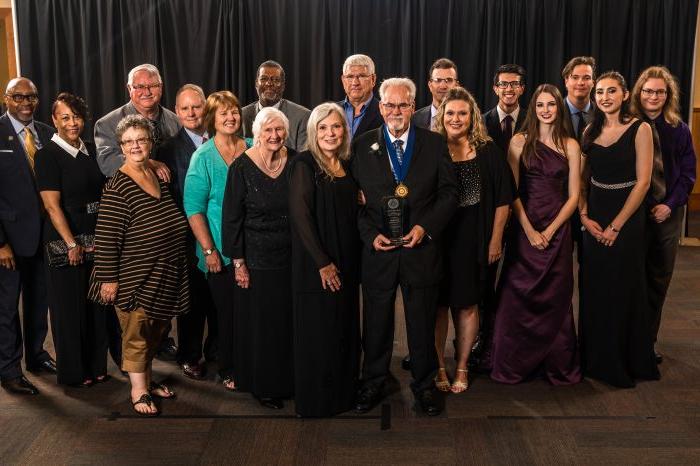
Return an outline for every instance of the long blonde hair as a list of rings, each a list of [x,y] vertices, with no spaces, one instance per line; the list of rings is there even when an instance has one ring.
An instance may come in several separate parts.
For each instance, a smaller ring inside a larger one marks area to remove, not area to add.
[[[308,120],[307,127],[307,146],[309,151],[319,166],[329,179],[334,180],[334,175],[328,166],[326,158],[318,144],[317,136],[319,123],[324,120],[332,114],[338,115],[343,125],[343,132],[342,141],[337,154],[339,160],[344,161],[348,160],[350,156],[350,131],[343,111],[340,106],[332,102],[327,102],[319,105],[313,109]]]
[[[641,91],[645,83],[650,79],[658,78],[664,80],[666,85],[667,97],[662,111],[665,119],[671,126],[676,127],[681,122],[679,99],[679,87],[676,79],[666,67],[662,66],[652,66],[642,71],[633,88],[631,98],[630,108],[632,113],[638,117],[644,119],[644,111],[641,102]]]

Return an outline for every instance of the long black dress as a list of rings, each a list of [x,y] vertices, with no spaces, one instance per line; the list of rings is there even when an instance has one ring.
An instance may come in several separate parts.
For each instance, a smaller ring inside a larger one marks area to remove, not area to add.
[[[58,268],[48,267],[48,295],[51,312],[51,323],[58,371],[57,380],[59,384],[78,384],[86,380],[105,375],[107,371],[106,358],[107,344],[105,307],[87,299],[89,279],[94,263],[86,261],[79,265]],[[86,143],[88,155],[80,152],[74,157],[56,143],[50,140],[36,155],[35,169],[39,191],[59,191],[62,210],[73,235],[83,234],[94,235],[98,212],[92,208],[88,214],[87,204],[99,202],[105,180],[97,164],[95,146]],[[44,242],[62,239],[48,217],[44,224]]]
[[[644,233],[644,210],[641,206],[622,227],[612,247],[602,245],[586,231],[583,238],[586,266],[583,270],[580,287],[580,343],[584,375],[601,380],[616,387],[633,387],[636,379],[659,379],[659,373],[655,360],[646,287]],[[636,162],[635,137],[641,121],[637,121],[628,128],[617,141],[609,146],[603,146],[593,143],[585,149],[591,172],[591,179],[588,197],[588,216],[603,228],[607,227],[622,208],[636,180]]]
[[[288,149],[288,160],[281,172],[276,178],[271,178],[256,166],[246,153],[235,160],[229,168],[222,208],[222,242],[224,255],[231,258],[244,258],[250,275],[250,284],[247,290],[235,287],[234,340],[236,344],[234,371],[236,384],[241,391],[248,391],[258,398],[287,398],[293,395],[292,339],[291,242],[289,223],[289,164],[295,153]]]
[[[292,228],[292,257],[294,324],[295,404],[298,415],[314,417],[329,416],[351,409],[356,392],[359,372],[359,266],[360,242],[357,221],[358,204],[357,199],[358,187],[350,175],[330,180],[322,171],[309,152],[304,152],[295,158],[290,167],[290,216]],[[336,292],[323,289],[318,269],[331,263],[335,264],[341,275],[341,289]]]

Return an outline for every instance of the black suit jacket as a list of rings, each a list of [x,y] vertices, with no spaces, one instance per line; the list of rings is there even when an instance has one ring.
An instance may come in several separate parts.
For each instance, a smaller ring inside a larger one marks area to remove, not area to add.
[[[431,104],[416,111],[412,118],[412,123],[417,126],[424,129],[431,130],[431,110],[432,104]]]
[[[40,244],[42,223],[42,214],[41,203],[33,174],[30,169],[26,154],[6,112],[0,118],[0,244],[9,243],[15,255],[29,257],[35,254]],[[53,128],[35,120],[34,124],[40,143],[44,146],[49,142],[54,132]]]
[[[410,191],[406,199],[408,220],[406,234],[415,225],[420,225],[426,230],[426,235],[421,243],[412,249],[400,247],[389,252],[376,252],[371,245],[378,234],[384,233],[381,203],[383,197],[393,195],[396,185],[391,169],[382,126],[356,138],[353,144],[350,170],[366,198],[366,205],[361,209],[358,219],[361,238],[364,244],[362,261],[362,280],[367,287],[378,289],[388,289],[394,286],[399,276],[402,282],[415,286],[430,286],[438,283],[442,275],[441,255],[437,245],[439,237],[457,207],[457,182],[445,140],[439,134],[413,126],[410,131],[415,131],[415,146],[405,182]]]
[[[508,152],[507,140],[502,130],[497,108],[496,106],[483,114],[483,120],[488,132],[489,136],[493,139],[497,146],[502,149],[507,157],[507,150]],[[525,119],[526,113],[526,109],[521,107],[514,128],[513,134],[517,133],[521,128]]]
[[[375,97],[373,97],[369,104],[363,117],[353,137],[353,140],[366,132],[377,128],[383,125],[384,121],[379,110],[379,105],[380,101]],[[343,108],[345,101],[340,101],[336,103],[342,108]],[[350,122],[348,122],[349,126]]]
[[[171,192],[177,205],[184,211],[183,205],[184,185],[186,175],[192,155],[196,149],[194,144],[184,128],[181,128],[174,137],[169,139],[157,149],[154,158],[166,164],[171,172]]]

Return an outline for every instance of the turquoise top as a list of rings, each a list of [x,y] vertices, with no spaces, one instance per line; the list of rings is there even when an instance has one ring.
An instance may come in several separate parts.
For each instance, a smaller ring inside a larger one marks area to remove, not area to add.
[[[183,201],[185,212],[188,218],[196,214],[202,214],[206,217],[210,232],[216,248],[222,258],[224,265],[230,265],[231,259],[220,254],[222,249],[221,238],[222,206],[228,171],[228,167],[216,147],[213,138],[203,144],[193,153],[184,183],[184,197]],[[196,252],[198,259],[198,267],[206,273],[207,269],[203,253],[198,245]],[[244,138],[248,149],[254,144],[252,138]]]

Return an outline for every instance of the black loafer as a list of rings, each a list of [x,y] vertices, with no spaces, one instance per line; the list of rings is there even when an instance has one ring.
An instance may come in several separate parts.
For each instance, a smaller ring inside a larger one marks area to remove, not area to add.
[[[284,406],[283,400],[279,398],[266,397],[258,398],[259,403],[266,408],[278,410],[283,408]]]
[[[29,372],[37,373],[43,371],[52,374],[57,374],[56,362],[52,359],[47,360],[34,365],[26,367]]]
[[[420,393],[417,397],[417,403],[420,408],[426,415],[431,416],[436,416],[440,414],[443,410],[441,397],[436,393],[434,389],[427,389]]]
[[[410,355],[408,355],[404,357],[401,362],[401,366],[403,370],[410,371],[411,369],[411,362]]]
[[[371,410],[380,401],[381,393],[381,387],[376,387],[368,386],[360,389],[357,396],[355,406],[355,412],[360,413],[365,413]]]
[[[13,379],[3,380],[0,384],[5,390],[9,392],[14,394],[31,395],[37,395],[41,392],[23,375]]]

